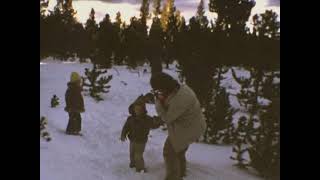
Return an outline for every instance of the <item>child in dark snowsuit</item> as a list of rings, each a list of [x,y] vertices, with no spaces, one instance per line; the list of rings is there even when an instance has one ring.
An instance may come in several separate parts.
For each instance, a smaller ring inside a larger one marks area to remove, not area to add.
[[[149,133],[150,129],[155,129],[162,125],[162,121],[158,118],[154,117],[150,117],[147,113],[145,105],[145,102],[141,102],[138,98],[134,103],[129,106],[129,111],[130,115],[127,120],[123,127],[121,135],[121,141],[125,141],[126,137],[128,137],[130,141],[130,168],[135,167],[137,172],[141,172],[142,171],[146,172],[146,170],[144,162],[143,155],[148,138]]]
[[[66,104],[65,111],[68,112],[69,116],[69,120],[66,131],[67,134],[76,135],[82,135],[80,134],[81,128],[81,117],[80,113],[84,112],[85,111],[84,106],[84,102],[83,97],[81,93],[82,90],[81,85],[81,78],[79,74],[75,72],[72,72],[70,80],[70,82],[68,82],[68,88],[66,91],[65,96],[65,100]]]

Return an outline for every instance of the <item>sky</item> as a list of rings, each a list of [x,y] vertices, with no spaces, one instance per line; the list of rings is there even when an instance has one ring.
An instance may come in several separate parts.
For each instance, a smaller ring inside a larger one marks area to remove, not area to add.
[[[73,0],[73,6],[77,13],[77,18],[81,23],[85,23],[89,16],[92,7],[94,8],[97,22],[101,21],[107,12],[109,14],[112,20],[114,20],[118,11],[120,11],[122,18],[126,23],[130,23],[130,18],[134,16],[138,17],[140,12],[139,11],[141,4],[141,0]],[[200,0],[175,0],[175,5],[177,9],[181,11],[181,13],[187,21],[196,14],[198,3],[199,5]],[[252,9],[251,16],[258,13],[263,13],[266,9],[271,9],[276,12],[279,16],[280,21],[280,0],[255,0],[257,5]],[[209,12],[208,7],[209,0],[204,0],[205,8],[206,12],[205,14],[208,18],[213,20],[217,16],[213,13]],[[56,4],[56,0],[49,0],[49,9],[52,9]],[[150,12],[152,12],[152,5],[150,5]],[[250,21],[248,25],[250,26]]]

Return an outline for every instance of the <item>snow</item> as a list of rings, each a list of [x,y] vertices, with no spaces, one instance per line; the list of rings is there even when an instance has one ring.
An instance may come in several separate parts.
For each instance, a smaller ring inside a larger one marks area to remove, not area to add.
[[[50,59],[40,62],[40,116],[46,116],[48,119],[48,129],[53,141],[47,142],[40,140],[40,180],[152,180],[163,180],[165,175],[165,169],[162,151],[167,132],[160,129],[152,130],[145,151],[144,156],[148,172],[144,174],[140,174],[129,168],[129,158],[128,141],[122,142],[119,140],[121,129],[128,115],[128,106],[133,101],[141,94],[146,93],[152,89],[149,84],[150,74],[150,68],[145,65],[137,71],[141,74],[133,73],[124,66],[116,66],[109,70],[107,74],[112,74],[113,78],[110,83],[111,87],[108,94],[103,95],[104,101],[98,102],[87,96],[84,96],[86,112],[82,114],[82,132],[85,136],[69,136],[64,133],[68,120],[68,115],[64,110],[65,104],[64,99],[64,95],[71,71],[76,71],[83,75],[84,73],[84,68],[91,68],[91,64],[68,63],[64,63]],[[219,146],[196,143],[191,145],[187,153],[187,176],[184,180],[256,180],[261,179],[255,172],[241,170],[234,166],[236,162],[229,159],[232,154],[232,146]],[[55,108],[50,108],[50,99],[55,94],[60,98],[60,105]],[[174,69],[174,64],[168,69],[163,70],[172,75],[177,79],[178,76]],[[152,104],[147,106],[149,115],[156,115],[155,109]],[[143,68],[147,68],[147,73],[143,73]],[[228,82],[233,84],[229,78]],[[121,81],[127,82],[126,85]]]

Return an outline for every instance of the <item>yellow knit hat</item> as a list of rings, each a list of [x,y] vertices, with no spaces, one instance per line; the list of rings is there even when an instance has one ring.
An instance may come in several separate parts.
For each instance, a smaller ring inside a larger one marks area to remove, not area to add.
[[[81,76],[76,72],[72,72],[70,78],[70,82],[76,82],[80,81],[81,83]]]

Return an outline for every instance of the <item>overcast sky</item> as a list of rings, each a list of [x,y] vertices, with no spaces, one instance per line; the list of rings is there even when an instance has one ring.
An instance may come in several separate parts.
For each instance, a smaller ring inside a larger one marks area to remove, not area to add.
[[[102,20],[106,13],[110,14],[112,21],[115,17],[117,12],[120,11],[123,19],[128,23],[130,18],[134,16],[139,16],[139,10],[142,0],[73,0],[73,6],[77,13],[77,17],[80,22],[84,23],[88,17],[90,12],[91,8],[94,8],[96,13],[96,19],[98,22]],[[175,0],[175,5],[177,8],[185,18],[188,21],[191,17],[195,15],[200,0]],[[259,13],[263,13],[267,9],[271,9],[275,11],[280,17],[280,0],[256,0],[256,6],[252,10],[252,15]],[[208,11],[208,6],[209,0],[204,0],[205,3],[206,13],[205,15],[210,19],[214,19],[216,16],[215,14]],[[49,9],[53,7],[56,3],[56,0],[50,0]],[[152,6],[150,6],[150,12],[152,12]],[[164,2],[165,0],[161,0]],[[150,1],[153,2],[153,0]]]

